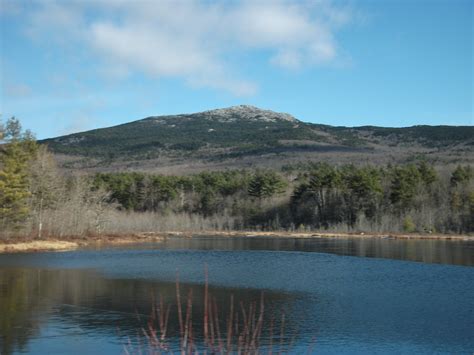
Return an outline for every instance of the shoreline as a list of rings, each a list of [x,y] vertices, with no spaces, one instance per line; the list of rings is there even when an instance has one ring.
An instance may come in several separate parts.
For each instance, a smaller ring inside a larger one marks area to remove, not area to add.
[[[21,237],[17,239],[13,237],[6,239],[0,239],[0,254],[7,253],[35,252],[58,251],[68,251],[78,249],[83,247],[106,246],[147,243],[157,243],[164,242],[167,238],[220,237],[269,238],[318,239],[326,238],[347,239],[387,239],[410,240],[432,240],[455,241],[474,241],[474,236],[464,235],[432,234],[379,233],[345,233],[323,232],[289,232],[285,231],[275,232],[249,231],[223,231],[175,232],[153,232],[122,234],[109,234],[81,237],[63,237],[59,238],[49,237],[41,240]]]

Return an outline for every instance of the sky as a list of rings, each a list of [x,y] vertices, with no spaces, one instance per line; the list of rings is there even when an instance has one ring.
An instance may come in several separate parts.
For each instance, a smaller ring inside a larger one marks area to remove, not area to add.
[[[263,0],[207,1],[188,0],[0,0],[0,76],[0,112],[3,120],[15,116],[41,139],[101,127],[111,126],[155,115],[189,113],[243,104],[289,113],[303,121],[341,126],[374,125],[396,127],[418,125],[474,125],[473,92],[474,1],[468,0]]]

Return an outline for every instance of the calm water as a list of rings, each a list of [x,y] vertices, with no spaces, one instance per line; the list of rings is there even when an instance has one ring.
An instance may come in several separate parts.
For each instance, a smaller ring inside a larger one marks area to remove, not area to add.
[[[274,329],[280,329],[282,314],[286,316],[282,346],[294,354],[309,351],[317,353],[449,353],[472,354],[474,348],[474,242],[318,239],[314,240],[250,238],[197,238],[191,239],[170,239],[163,244],[120,247],[59,253],[41,253],[0,255],[0,350],[2,354],[18,353],[55,354],[122,353],[128,341],[135,350],[144,342],[142,331],[148,321],[153,299],[161,295],[166,304],[175,305],[175,279],[178,270],[183,294],[192,288],[196,330],[202,328],[200,314],[203,302],[204,266],[208,265],[210,293],[216,298],[222,320],[228,312],[230,296],[246,305],[259,300],[263,290],[267,330],[263,329],[262,342],[264,346],[269,332],[269,319],[273,319]],[[177,334],[178,325],[172,311],[169,328],[171,342]]]

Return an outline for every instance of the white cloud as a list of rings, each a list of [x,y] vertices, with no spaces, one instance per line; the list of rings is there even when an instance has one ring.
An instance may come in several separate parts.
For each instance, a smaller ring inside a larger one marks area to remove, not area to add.
[[[339,50],[335,37],[336,31],[351,21],[351,9],[336,6],[328,0],[302,1],[247,1],[218,3],[193,0],[184,1],[148,0],[78,0],[62,1],[48,0],[35,1],[35,5],[29,14],[29,34],[51,40],[51,34],[65,42],[73,42],[79,47],[84,46],[106,64],[108,73],[119,73],[140,72],[154,78],[167,77],[181,78],[193,86],[228,90],[237,95],[252,95],[258,90],[256,81],[243,78],[235,61],[228,59],[235,53],[267,55],[269,64],[288,69],[298,69],[331,63],[338,59]]]

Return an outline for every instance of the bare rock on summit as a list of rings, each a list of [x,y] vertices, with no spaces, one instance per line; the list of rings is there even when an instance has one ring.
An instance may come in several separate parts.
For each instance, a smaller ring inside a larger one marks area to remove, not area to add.
[[[275,122],[280,121],[297,122],[298,120],[290,114],[274,112],[275,111],[261,109],[257,107],[249,105],[239,105],[226,108],[211,110],[200,113],[201,115],[210,120],[216,120],[220,122],[233,122],[238,120],[242,120],[266,122]]]

